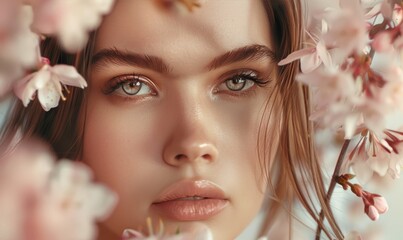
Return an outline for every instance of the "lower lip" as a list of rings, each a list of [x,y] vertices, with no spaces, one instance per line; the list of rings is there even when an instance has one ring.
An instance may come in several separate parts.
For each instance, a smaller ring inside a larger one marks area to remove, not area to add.
[[[162,212],[166,217],[177,220],[181,221],[185,221],[206,220],[222,211],[227,205],[228,201],[223,199],[212,199],[190,200],[179,200],[172,200],[153,204],[156,208]]]

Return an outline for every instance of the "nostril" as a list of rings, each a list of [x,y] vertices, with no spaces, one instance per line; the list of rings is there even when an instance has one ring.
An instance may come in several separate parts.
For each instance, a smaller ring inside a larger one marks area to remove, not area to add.
[[[204,154],[203,156],[202,154],[202,159],[204,159],[210,161],[212,160],[212,156],[209,154]]]
[[[178,161],[184,159],[182,158],[186,158],[187,157],[183,154],[179,154],[175,156],[175,159],[178,160]]]

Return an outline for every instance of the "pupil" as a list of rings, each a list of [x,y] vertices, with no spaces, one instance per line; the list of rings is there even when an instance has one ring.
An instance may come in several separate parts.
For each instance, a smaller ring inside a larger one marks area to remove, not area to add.
[[[236,79],[233,79],[233,84],[237,85],[238,84],[242,82],[242,79],[238,78],[234,78]]]
[[[244,87],[246,83],[246,81],[241,77],[237,77],[232,79],[230,79],[232,80],[227,83],[227,87],[231,90],[236,91],[242,90]]]
[[[141,87],[141,82],[139,81],[132,81],[130,82],[129,82],[123,85],[123,89],[126,94],[133,95],[137,94],[140,91]]]

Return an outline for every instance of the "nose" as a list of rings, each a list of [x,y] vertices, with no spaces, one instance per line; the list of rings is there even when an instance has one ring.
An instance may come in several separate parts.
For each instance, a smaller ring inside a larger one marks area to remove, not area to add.
[[[163,152],[163,160],[169,165],[179,167],[185,164],[198,164],[202,163],[207,164],[217,161],[218,155],[218,150],[215,143],[214,130],[214,123],[212,119],[212,115],[208,110],[203,111],[199,103],[192,105],[188,100],[185,104],[181,104],[177,105],[169,117],[173,127],[169,130],[170,136],[165,144]]]
[[[205,142],[195,141],[175,141],[169,145],[165,152],[164,157],[164,161],[169,165],[178,167],[185,164],[191,164],[210,163],[215,162],[217,159],[218,152],[216,148],[213,144]]]

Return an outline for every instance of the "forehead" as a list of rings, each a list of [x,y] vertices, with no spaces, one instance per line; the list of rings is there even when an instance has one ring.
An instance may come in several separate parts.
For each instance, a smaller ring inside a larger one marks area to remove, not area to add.
[[[176,59],[180,65],[179,55],[188,60],[201,59],[247,45],[256,44],[270,46],[270,40],[268,19],[261,0],[199,0],[202,4],[201,8],[196,8],[193,12],[179,11],[175,8],[168,8],[160,4],[161,0],[118,0],[112,12],[104,20],[98,32],[95,49],[97,51],[106,48],[116,48],[148,55],[160,56],[170,62]]]

